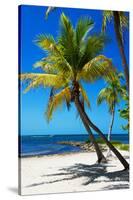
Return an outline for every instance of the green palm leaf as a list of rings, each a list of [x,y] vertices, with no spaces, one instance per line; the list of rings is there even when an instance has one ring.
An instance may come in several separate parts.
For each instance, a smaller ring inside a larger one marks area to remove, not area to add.
[[[107,24],[107,22],[110,22],[112,20],[113,16],[113,12],[111,11],[103,11],[103,15],[102,24],[102,31],[105,32]]]
[[[77,24],[76,27],[76,32],[75,30],[76,38],[77,45],[80,45],[83,41],[91,29],[93,28],[94,24],[94,23],[91,19],[87,18],[80,18],[80,19]]]
[[[52,115],[55,110],[61,105],[62,105],[64,101],[65,102],[69,103],[71,100],[71,92],[69,87],[67,87],[65,88],[58,93],[56,94],[51,98],[50,98],[47,109],[46,114],[46,115],[48,122],[52,119]]]
[[[79,58],[77,67],[80,71],[82,69],[84,65],[94,58],[99,54],[101,53],[107,41],[107,38],[104,36],[100,34],[99,36],[98,34],[96,35],[89,36],[87,40],[82,42],[80,46],[79,53]]]
[[[124,29],[127,29],[129,25],[128,20],[129,22],[128,16],[125,15],[125,12],[121,11],[118,11],[120,23],[120,27],[119,28],[122,40],[123,40],[123,35]],[[111,23],[113,20],[113,12],[115,11],[103,11],[103,15],[102,28],[102,32],[105,32],[107,24],[107,23]]]
[[[83,99],[86,103],[89,108],[90,108],[90,102],[86,92],[82,86],[83,85],[79,84],[80,86],[80,91]]]
[[[70,64],[67,60],[64,55],[64,52],[62,52],[61,45],[62,44],[57,44],[53,38],[52,36],[46,36],[42,34],[38,36],[37,40],[35,40],[36,44],[44,50],[46,50],[48,53],[49,54],[45,60],[35,64],[35,66],[38,66],[38,64],[42,64],[40,65],[44,67],[43,68],[47,65],[45,64],[54,65],[56,62],[56,67],[58,63],[59,68],[61,64],[63,66],[59,69],[63,69],[63,67],[65,67],[65,71],[66,71],[66,67],[70,72],[72,72],[72,68]],[[45,61],[46,59],[47,63]]]
[[[22,74],[20,75],[20,79],[24,81],[24,80],[28,80],[29,81],[29,85],[28,86],[25,90],[24,92],[26,93],[27,92],[32,88],[35,88],[41,86],[41,85],[45,87],[53,87],[57,89],[58,89],[62,87],[66,84],[66,82],[64,78],[64,77],[57,75],[51,74],[47,74],[31,73],[26,74],[28,73],[24,74]]]
[[[114,71],[111,60],[106,57],[102,55],[100,55],[96,57],[90,61],[86,64],[85,65],[79,74],[78,80],[80,78],[81,78],[86,81],[88,81],[92,82],[99,78],[104,77],[108,77],[112,79],[113,78],[113,74],[112,72]]]
[[[102,89],[99,94],[97,99],[97,103],[99,106],[102,102],[106,102],[107,103],[109,108],[109,112],[112,113],[113,111],[114,105],[119,103],[120,99],[121,98],[123,94],[123,90],[120,82],[120,79],[122,75],[120,72],[118,75],[117,73],[111,81],[111,79],[107,79],[107,87]]]

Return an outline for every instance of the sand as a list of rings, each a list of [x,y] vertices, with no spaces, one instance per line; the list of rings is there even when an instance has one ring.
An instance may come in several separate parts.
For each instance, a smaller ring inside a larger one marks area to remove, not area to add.
[[[22,195],[41,194],[56,193],[73,192],[105,190],[114,189],[124,189],[129,188],[129,171],[122,171],[123,167],[119,161],[115,156],[111,157],[106,164],[97,164],[96,161],[97,160],[95,152],[82,152],[80,153],[76,153],[61,155],[55,155],[36,157],[25,158],[21,158],[21,188],[22,186],[21,193]],[[127,160],[129,163],[129,152],[125,151],[121,151],[122,154]]]

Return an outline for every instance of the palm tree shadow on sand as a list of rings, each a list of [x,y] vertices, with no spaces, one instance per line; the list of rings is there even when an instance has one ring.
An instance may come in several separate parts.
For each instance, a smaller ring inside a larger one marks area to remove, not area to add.
[[[40,176],[45,179],[46,178],[55,177],[55,180],[48,181],[44,181],[39,183],[35,183],[27,186],[25,187],[33,187],[45,184],[50,184],[63,181],[67,181],[79,178],[85,178],[85,181],[81,184],[85,186],[91,184],[89,183],[93,183],[108,182],[106,183],[112,182],[112,181],[116,183],[116,184],[112,185],[102,188],[102,189],[106,190],[109,189],[124,189],[129,188],[129,184],[127,183],[129,180],[129,172],[126,170],[125,172],[124,170],[112,172],[107,172],[107,167],[114,167],[114,165],[104,164],[97,164],[89,165],[78,163],[69,167],[58,169],[59,173],[44,175]],[[105,178],[101,182],[100,178],[103,177]],[[116,185],[117,183],[118,183],[120,184]],[[59,178],[56,178],[57,177]],[[123,182],[125,183],[122,183]]]

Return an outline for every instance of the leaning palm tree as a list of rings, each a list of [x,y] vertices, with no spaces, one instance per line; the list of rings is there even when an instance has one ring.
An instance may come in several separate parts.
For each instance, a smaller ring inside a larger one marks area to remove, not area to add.
[[[125,12],[119,11],[103,11],[103,18],[102,27],[102,31],[105,31],[106,29],[107,22],[109,22],[113,20],[114,24],[114,28],[118,44],[118,46],[119,48],[122,61],[122,64],[123,68],[126,81],[127,90],[129,90],[129,68],[127,62],[124,48],[123,37],[123,33],[125,28],[128,28],[128,18],[125,14]]]
[[[119,73],[114,80],[107,80],[107,86],[101,90],[98,96],[97,103],[99,106],[102,102],[106,102],[109,108],[109,112],[111,115],[111,119],[109,127],[108,137],[108,141],[111,141],[111,135],[114,122],[115,112],[116,105],[119,103],[121,95],[122,95],[123,91],[123,90],[120,83],[120,78],[122,75],[123,74]],[[110,156],[111,154],[110,148],[107,154],[107,156]]]
[[[94,125],[88,117],[86,113],[81,98],[89,105],[90,105],[86,92],[83,86],[82,81],[93,82],[97,79],[103,77],[107,77],[112,78],[112,64],[111,60],[100,54],[104,46],[105,42],[105,37],[101,35],[89,35],[89,31],[93,25],[93,21],[87,18],[83,19],[81,18],[78,22],[75,29],[73,28],[72,24],[68,18],[63,14],[61,16],[61,28],[60,33],[56,41],[52,36],[43,35],[39,35],[36,41],[37,45],[47,52],[47,56],[43,59],[39,61],[35,65],[35,67],[41,67],[44,73],[21,74],[21,80],[29,80],[29,84],[25,91],[32,89],[42,85],[46,87],[51,87],[51,92],[46,113],[48,121],[52,118],[52,115],[56,108],[65,102],[68,108],[73,101],[78,111],[82,121],[88,133],[89,133],[90,139],[93,143],[95,147],[98,158],[98,162],[105,158],[102,153],[92,133],[91,127],[103,137],[106,143],[112,150],[116,155],[124,166],[126,168],[128,168],[128,164],[121,154],[118,151],[106,138],[102,132]]]

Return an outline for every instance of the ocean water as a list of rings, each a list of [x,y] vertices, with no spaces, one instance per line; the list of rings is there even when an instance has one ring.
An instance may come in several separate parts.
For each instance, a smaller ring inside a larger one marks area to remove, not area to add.
[[[61,154],[69,152],[77,152],[81,151],[80,147],[74,147],[70,145],[66,145],[58,144],[58,142],[65,141],[70,141],[83,142],[87,140],[88,139],[88,135],[83,135],[84,134],[80,135],[34,135],[24,136],[20,136],[19,141],[19,156],[21,157],[43,155],[57,154]],[[129,143],[128,136],[127,134],[112,134],[112,140],[121,142],[127,144]],[[97,134],[95,137],[97,138]]]

